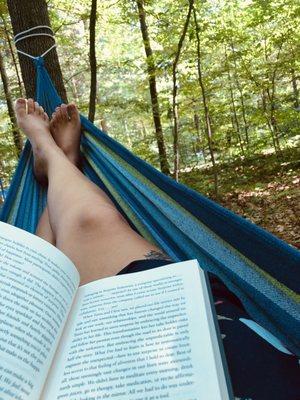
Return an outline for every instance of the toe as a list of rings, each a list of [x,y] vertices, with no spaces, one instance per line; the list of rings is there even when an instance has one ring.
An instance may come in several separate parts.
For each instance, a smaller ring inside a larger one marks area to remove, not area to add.
[[[44,111],[43,116],[45,121],[49,121],[49,118],[47,113],[45,112]]]
[[[68,120],[67,106],[66,104],[62,104],[60,108],[62,117],[64,120]]]
[[[20,98],[16,100],[15,105],[15,109],[17,116],[22,117],[26,115],[26,100],[24,98]]]
[[[39,103],[35,101],[34,104],[34,110],[35,114],[39,115],[40,113],[39,107],[40,109]]]
[[[78,119],[79,119],[79,114],[77,108],[75,104],[71,103],[72,104],[68,104],[67,109],[68,114],[71,120]]]
[[[42,117],[44,114],[44,110],[42,106],[39,106],[39,112]]]
[[[35,104],[33,99],[29,98],[27,101],[27,110],[28,114],[32,114],[33,113],[35,108]]]
[[[54,117],[56,121],[60,121],[61,117],[61,111],[60,107],[57,107],[56,110],[55,108]]]

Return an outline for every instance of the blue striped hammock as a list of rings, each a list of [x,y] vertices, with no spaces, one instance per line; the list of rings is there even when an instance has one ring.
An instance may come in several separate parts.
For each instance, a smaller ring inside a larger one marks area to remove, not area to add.
[[[218,276],[232,292],[237,295],[250,315],[261,325],[277,337],[294,354],[300,355],[300,326],[299,322],[300,308],[299,282],[300,252],[257,226],[224,208],[194,191],[164,175],[136,156],[96,127],[82,115],[81,121],[84,132],[82,139],[82,150],[84,158],[84,173],[96,184],[106,191],[134,229],[151,242],[156,244],[177,261],[196,258],[202,268]],[[30,144],[27,142],[11,184],[0,219],[30,232],[34,232],[46,201],[46,191],[37,184],[32,173],[32,153]],[[36,99],[50,115],[61,101],[45,68],[42,58],[37,58],[35,62],[36,70]]]

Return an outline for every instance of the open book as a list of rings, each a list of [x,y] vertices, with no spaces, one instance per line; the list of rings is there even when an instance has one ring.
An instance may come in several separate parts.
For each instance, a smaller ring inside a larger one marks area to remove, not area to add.
[[[92,400],[103,399],[126,400],[153,400],[160,399],[183,400],[212,400],[227,399],[231,397],[223,364],[208,291],[205,275],[195,260],[173,264],[147,271],[101,279],[79,287],[79,275],[73,263],[60,251],[40,238],[4,223],[0,223],[0,398],[12,400],[45,399]]]

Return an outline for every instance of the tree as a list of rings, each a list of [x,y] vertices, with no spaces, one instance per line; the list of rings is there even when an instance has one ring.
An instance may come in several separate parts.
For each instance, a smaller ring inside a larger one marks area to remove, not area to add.
[[[9,86],[8,78],[6,72],[5,66],[3,58],[1,51],[0,52],[0,69],[2,82],[6,100],[9,117],[10,119],[13,138],[17,154],[19,156],[21,152],[23,147],[23,143],[22,138],[20,132],[17,127],[16,119],[14,111],[13,102]]]
[[[13,29],[15,35],[25,30],[38,25],[50,26],[50,22],[48,12],[46,0],[7,0],[8,7]],[[45,64],[54,83],[58,92],[63,100],[67,103],[67,96],[63,81],[61,70],[56,49],[53,49],[45,58]],[[19,49],[34,56],[38,56],[42,54],[53,45],[53,39],[46,36],[39,36],[26,39],[18,43],[17,45]],[[20,54],[19,58],[23,80],[27,97],[33,98],[35,93],[34,80],[35,72],[32,60],[25,56]],[[44,32],[43,28],[41,30],[35,32]]]
[[[177,97],[178,93],[177,76],[177,69],[183,45],[186,35],[188,28],[193,7],[194,3],[194,0],[189,0],[189,4],[188,11],[183,28],[180,38],[178,42],[177,49],[172,66],[172,79],[173,83],[172,96],[172,103],[173,125],[173,143],[174,165],[174,177],[176,181],[178,181],[179,167],[179,125],[178,106]]]
[[[89,111],[88,119],[92,122],[94,122],[96,106],[97,82],[97,62],[96,58],[95,39],[95,31],[97,16],[97,0],[92,0],[91,6],[89,34],[90,38],[90,53],[89,51],[90,67],[91,79],[90,88]]]
[[[294,101],[294,105],[295,109],[299,109],[300,105],[299,100],[299,91],[297,83],[297,78],[295,74],[295,69],[292,68],[291,72],[292,80],[291,78],[292,84]]]
[[[232,78],[230,69],[228,61],[227,50],[225,45],[225,65],[227,70],[229,87],[231,103],[231,107],[233,119],[233,127],[235,127],[236,132],[242,155],[244,156],[245,155],[243,143],[241,135],[239,119],[238,118],[233,88],[232,82]]]
[[[149,85],[152,109],[153,118],[155,129],[156,139],[159,153],[159,157],[161,170],[164,174],[170,175],[170,171],[168,162],[167,157],[163,133],[162,128],[160,112],[158,96],[156,81],[156,68],[153,56],[153,52],[151,46],[147,23],[146,22],[146,13],[144,7],[144,0],[137,0],[137,4],[139,17],[140,27],[142,35],[146,56]]]
[[[7,16],[5,15],[6,14],[7,10],[5,6],[5,14],[1,10],[0,17],[2,21],[4,35],[7,41],[7,43],[9,47],[10,55],[11,55],[15,71],[17,78],[18,83],[19,95],[21,97],[23,97],[23,86],[22,84],[17,61],[13,48],[11,38],[8,29],[6,19]]]
[[[212,135],[213,135],[210,115],[210,111],[207,99],[205,86],[203,78],[201,60],[201,47],[200,36],[199,31],[200,33],[200,28],[198,23],[196,10],[193,6],[193,12],[195,28],[196,33],[197,53],[197,62],[198,82],[201,89],[202,100],[205,118],[207,140],[213,169],[214,181],[214,186],[215,196],[218,197],[218,176],[216,163],[215,161],[215,157],[212,140]]]

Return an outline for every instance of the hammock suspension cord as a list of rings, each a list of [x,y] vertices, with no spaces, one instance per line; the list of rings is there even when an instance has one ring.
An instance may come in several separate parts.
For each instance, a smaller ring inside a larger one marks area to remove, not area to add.
[[[47,36],[51,38],[55,41],[54,33],[52,29],[52,28],[46,25],[38,25],[23,31],[19,33],[14,36],[14,40],[15,46],[19,42],[24,40],[28,38],[42,36]],[[16,46],[17,52],[34,60],[36,60],[43,57],[48,54],[51,50],[57,47],[56,43],[50,47],[44,53],[39,56],[34,56],[23,51],[18,49],[17,46]],[[45,33],[47,32],[41,33],[42,32],[34,33],[30,33],[28,32],[33,32],[38,29],[47,29],[51,31],[51,33]]]

